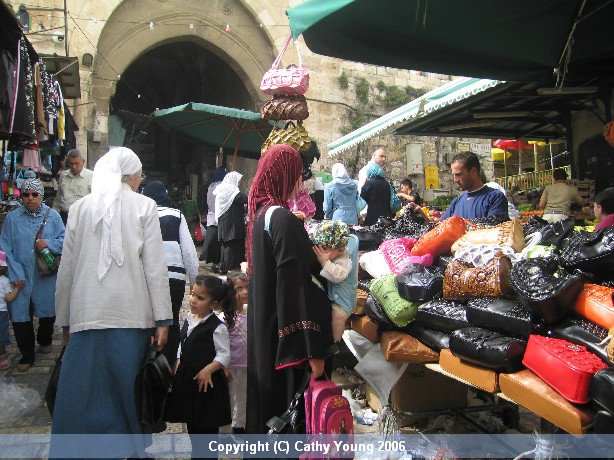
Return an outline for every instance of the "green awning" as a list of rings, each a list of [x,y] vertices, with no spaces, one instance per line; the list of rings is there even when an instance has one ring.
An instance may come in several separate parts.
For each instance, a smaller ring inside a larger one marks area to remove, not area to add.
[[[179,106],[155,111],[153,121],[168,131],[179,133],[194,141],[233,150],[238,143],[238,151],[241,155],[256,158],[260,158],[260,148],[273,127],[273,123],[261,119],[260,114],[245,110],[200,103],[189,103]]]
[[[333,142],[328,145],[330,155],[335,155],[352,147],[363,141],[384,131],[395,127],[405,121],[431,112],[455,103],[503,83],[497,80],[460,77],[424,95],[420,98],[408,103],[401,107],[373,121]]]
[[[568,68],[568,79],[589,78],[614,74],[614,29],[611,24],[614,13],[614,1],[556,0],[387,0],[309,0],[287,11],[293,36],[303,35],[308,48],[318,54],[377,65],[434,72],[451,75],[466,75],[512,81],[554,81],[553,71],[557,68]],[[571,44],[568,65],[560,65],[568,40]]]
[[[272,121],[262,120],[260,114],[246,110],[208,104],[191,102],[183,105],[165,109],[159,109],[154,112],[153,121],[166,130],[181,134],[193,141],[223,148],[228,151],[236,151],[239,155],[255,159],[260,158],[262,145],[275,125]],[[312,149],[308,152],[316,158],[320,157],[316,142],[312,140]]]

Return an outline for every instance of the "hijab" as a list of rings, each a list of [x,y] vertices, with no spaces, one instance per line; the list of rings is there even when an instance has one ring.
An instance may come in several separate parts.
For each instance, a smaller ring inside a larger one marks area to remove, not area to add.
[[[349,176],[347,171],[344,165],[340,163],[335,163],[332,168],[333,183],[344,185],[348,185],[354,182]]]
[[[137,155],[130,149],[123,147],[110,149],[95,165],[92,179],[91,206],[93,232],[100,223],[102,227],[101,247],[98,262],[98,280],[102,280],[108,271],[113,260],[121,267],[124,260],[124,252],[121,220],[122,198],[122,176],[135,174],[142,170],[142,165]]]
[[[239,173],[234,171],[225,175],[223,181],[217,186],[213,192],[215,199],[215,218],[217,222],[221,216],[227,212],[236,196],[240,191],[238,187],[238,183],[243,176]]]
[[[270,147],[260,159],[256,173],[249,192],[248,203],[248,214],[247,249],[248,272],[251,272],[251,264],[253,227],[257,218],[257,213],[261,213],[266,207],[273,205],[288,209],[288,200],[301,174],[302,168],[301,158],[297,151],[288,145],[280,144]]]
[[[374,162],[369,162],[369,164],[367,170],[367,179],[371,179],[377,176],[385,177],[385,173],[381,166]]]
[[[162,182],[158,181],[149,181],[143,189],[142,194],[154,200],[158,206],[162,206],[166,207],[170,206],[171,202],[168,192],[165,186]]]

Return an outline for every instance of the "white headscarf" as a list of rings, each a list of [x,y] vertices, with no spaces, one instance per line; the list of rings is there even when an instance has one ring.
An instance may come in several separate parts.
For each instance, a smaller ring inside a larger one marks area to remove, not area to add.
[[[98,267],[98,279],[102,281],[114,259],[120,267],[123,263],[124,257],[121,217],[122,202],[121,198],[122,184],[122,176],[137,174],[143,167],[137,155],[130,149],[123,147],[113,148],[98,160],[95,166],[92,179],[92,190],[91,194],[92,208],[92,223],[94,232],[102,220],[102,236]]]
[[[349,176],[347,171],[344,165],[340,163],[335,163],[332,168],[333,183],[345,184],[349,184],[352,180]]]
[[[243,176],[239,173],[234,171],[227,174],[226,175],[221,183],[217,186],[213,192],[215,196],[215,219],[219,220],[220,216],[227,212],[231,205],[235,197],[240,191],[238,187],[238,183]]]
[[[315,176],[314,183],[314,190],[317,191],[324,190],[325,188],[323,183],[319,176]]]

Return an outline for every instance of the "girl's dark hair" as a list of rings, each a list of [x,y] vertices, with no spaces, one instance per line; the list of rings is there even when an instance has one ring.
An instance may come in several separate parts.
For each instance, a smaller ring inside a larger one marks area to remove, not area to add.
[[[248,280],[247,276],[245,273],[241,272],[230,272],[227,274],[227,278],[233,285],[234,287],[234,281],[239,280],[247,282]]]
[[[195,284],[204,288],[212,299],[220,303],[224,316],[227,328],[231,329],[235,326],[236,312],[236,296],[234,287],[232,282],[224,282],[218,277],[207,275],[198,275],[195,280]]]
[[[610,187],[603,190],[597,194],[595,198],[595,202],[602,207],[604,215],[608,215],[614,213],[614,187]]]

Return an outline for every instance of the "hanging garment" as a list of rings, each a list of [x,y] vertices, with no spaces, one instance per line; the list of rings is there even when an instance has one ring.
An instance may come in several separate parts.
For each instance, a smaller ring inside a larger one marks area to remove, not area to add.
[[[41,166],[40,156],[38,150],[29,149],[25,148],[23,152],[23,158],[22,165],[27,168],[30,168],[36,172],[40,172]]]

